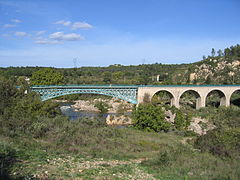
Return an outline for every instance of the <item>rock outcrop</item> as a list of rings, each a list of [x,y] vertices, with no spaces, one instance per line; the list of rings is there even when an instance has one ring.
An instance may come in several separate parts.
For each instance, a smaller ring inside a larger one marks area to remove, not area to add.
[[[214,129],[215,127],[214,125],[210,123],[205,119],[204,119],[197,117],[193,117],[191,121],[191,123],[189,127],[188,126],[188,130],[194,131],[196,133],[200,135],[203,135],[207,133],[207,131]]]
[[[132,124],[132,120],[129,116],[121,115],[120,116],[114,115],[108,115],[106,119],[106,124],[109,125],[123,125],[121,126],[126,125],[130,125]]]
[[[120,105],[124,106],[124,108],[126,112],[130,112],[132,109],[133,105],[125,101],[114,98],[110,99],[102,99],[98,98],[100,99],[95,99],[91,101],[89,100],[87,101],[83,100],[79,100],[75,101],[75,104],[71,106],[77,111],[91,111],[98,112],[99,110],[95,107],[94,106],[95,103],[99,101],[102,101],[108,104],[110,108],[109,107],[108,113],[115,113],[117,112]]]

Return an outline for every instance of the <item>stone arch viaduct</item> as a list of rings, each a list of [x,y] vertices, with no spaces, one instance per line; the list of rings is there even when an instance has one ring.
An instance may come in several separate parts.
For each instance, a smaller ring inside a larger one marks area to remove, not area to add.
[[[186,92],[193,92],[196,97],[196,108],[198,109],[206,106],[206,101],[207,97],[210,93],[214,91],[219,94],[221,99],[220,102],[220,106],[229,106],[231,97],[233,93],[240,90],[240,85],[165,85],[157,86],[149,85],[145,86],[141,85],[136,86],[136,85],[132,86],[126,85],[69,85],[65,86],[32,86],[30,89],[40,94],[42,101],[57,97],[69,94],[89,93],[94,94],[100,94],[114,97],[125,100],[131,103],[136,104],[142,103],[145,94],[148,94],[151,99],[156,93],[163,91],[169,93],[171,98],[171,105],[176,106],[178,109],[180,106],[180,100],[182,95]]]
[[[171,105],[172,105],[178,108],[180,107],[180,99],[182,95],[186,92],[194,92],[194,93],[196,97],[196,109],[207,106],[206,105],[206,101],[207,97],[211,92],[216,91],[219,95],[221,99],[220,102],[220,106],[230,106],[230,100],[233,93],[237,91],[240,91],[240,85],[178,85],[168,85],[164,86],[153,87],[155,86],[149,87],[150,86],[144,87],[139,87],[138,90],[138,103],[144,102],[143,101],[144,94],[148,94],[150,97],[150,99],[158,92],[164,91],[169,93],[171,98]]]

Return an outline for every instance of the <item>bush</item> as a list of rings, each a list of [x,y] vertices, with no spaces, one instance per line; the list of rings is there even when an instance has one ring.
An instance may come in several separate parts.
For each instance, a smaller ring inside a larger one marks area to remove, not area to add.
[[[98,110],[99,110],[101,114],[107,113],[109,108],[108,104],[102,101],[99,101],[95,103],[94,107],[98,108]]]
[[[139,105],[136,110],[134,110],[132,115],[134,126],[138,129],[149,131],[153,131],[158,132],[163,131],[167,132],[170,129],[171,125],[170,123],[165,120],[165,115],[164,111],[161,107],[152,105],[153,104],[139,104]]]
[[[16,161],[16,153],[15,149],[11,148],[9,145],[2,143],[0,143],[0,179],[10,179],[9,175],[11,166],[13,166],[13,165]]]
[[[187,129],[190,124],[192,117],[192,116],[190,112],[186,112],[181,109],[179,109],[174,106],[165,105],[164,107],[166,110],[170,110],[173,114],[176,114],[174,121],[174,126],[177,130],[182,131],[187,130]]]
[[[230,128],[228,129],[218,128],[208,132],[208,133],[202,136],[198,137],[198,138],[195,143],[195,146],[203,151],[206,151],[211,153],[215,155],[218,155],[222,157],[236,157],[234,158],[240,157],[240,151],[239,153],[240,145],[240,140],[239,142],[240,136],[240,128]]]

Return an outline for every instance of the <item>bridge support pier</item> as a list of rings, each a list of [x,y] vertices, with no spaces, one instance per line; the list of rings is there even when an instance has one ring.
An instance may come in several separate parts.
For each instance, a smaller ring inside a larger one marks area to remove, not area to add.
[[[198,97],[196,100],[196,109],[198,109],[202,108],[206,106],[206,103],[205,98],[201,97]]]
[[[174,106],[179,109],[180,108],[180,104],[179,101],[180,103],[179,98],[176,98],[175,100],[174,98],[173,105]]]
[[[228,95],[221,97],[220,102],[220,106],[222,106],[229,107],[230,105],[230,96]]]

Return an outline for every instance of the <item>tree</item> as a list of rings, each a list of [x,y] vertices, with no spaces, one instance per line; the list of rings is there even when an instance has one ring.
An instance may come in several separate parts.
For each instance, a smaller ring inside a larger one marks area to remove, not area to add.
[[[213,58],[214,57],[215,57],[216,52],[214,48],[213,47],[211,53]]]
[[[143,103],[147,103],[146,104],[151,102],[150,97],[151,96],[147,93],[144,93],[143,99]]]
[[[155,106],[151,104],[139,104],[139,105],[136,110],[133,111],[133,115],[132,116],[134,124],[136,128],[142,130],[159,132],[162,131],[168,131],[171,126],[171,124],[165,120],[165,113],[161,106]]]
[[[118,80],[122,79],[122,78],[124,74],[120,71],[115,72],[113,74],[113,78],[114,80]]]
[[[229,56],[231,55],[231,50],[228,48],[227,47],[224,51],[224,55],[228,57]]]
[[[31,84],[34,85],[58,85],[63,83],[63,79],[64,79],[63,75],[52,68],[46,68],[42,69],[33,73],[31,79]]]
[[[220,48],[217,52],[217,53],[219,57],[223,56],[223,53],[221,49]]]
[[[120,115],[125,115],[123,114],[127,112],[127,107],[122,103],[118,106],[116,113]]]
[[[12,105],[13,101],[13,100],[17,94],[17,90],[15,86],[14,88],[14,84],[12,80],[6,79],[2,77],[0,77],[0,115],[3,115],[6,111],[6,109],[10,107]]]
[[[205,84],[211,84],[212,83],[212,79],[210,75],[208,75],[206,79]]]
[[[106,83],[111,83],[112,78],[112,74],[109,72],[104,72],[103,75],[103,82]]]
[[[99,110],[101,114],[103,114],[107,113],[109,108],[108,104],[102,101],[99,101],[95,103],[94,107],[98,108],[98,110]]]

